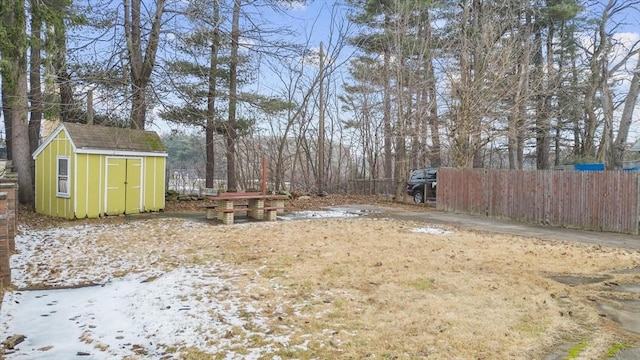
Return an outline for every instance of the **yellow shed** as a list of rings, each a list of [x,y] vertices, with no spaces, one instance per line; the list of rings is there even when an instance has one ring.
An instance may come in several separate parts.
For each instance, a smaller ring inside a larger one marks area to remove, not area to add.
[[[35,206],[38,213],[71,219],[76,218],[95,218],[105,215],[116,215],[163,210],[165,205],[165,169],[167,149],[156,132],[71,123],[61,123],[45,140],[32,155],[35,161]]]

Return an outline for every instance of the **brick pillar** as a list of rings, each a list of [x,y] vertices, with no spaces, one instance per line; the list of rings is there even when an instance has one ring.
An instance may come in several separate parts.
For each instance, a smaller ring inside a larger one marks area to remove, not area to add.
[[[249,200],[248,201],[248,216],[253,218],[255,219],[262,220],[264,217],[264,200],[260,199],[251,199]]]
[[[221,210],[226,210],[233,209],[233,203],[232,201],[218,200],[217,203],[217,216],[218,220],[223,220],[224,222],[225,217],[225,213]],[[231,213],[232,215],[232,219],[233,217],[233,213]]]
[[[266,213],[266,220],[269,221],[276,221],[277,219],[277,210],[267,210]]]
[[[0,284],[2,287],[7,286],[11,283],[11,274],[9,258],[10,256],[8,229],[7,202],[7,192],[0,192]]]
[[[0,181],[0,192],[5,192],[7,195],[6,201],[8,231],[8,239],[9,251],[15,254],[15,237],[17,234],[17,227],[18,221],[17,217],[18,211],[18,198],[17,194],[18,186],[15,181],[5,181]]]
[[[226,213],[222,213],[221,218],[222,222],[226,225],[230,225],[234,223],[234,213],[232,212],[228,212]]]
[[[269,206],[273,206],[277,207],[277,214],[281,214],[280,215],[284,214],[284,210],[285,200],[280,199],[276,199],[274,200],[273,200],[271,205]]]

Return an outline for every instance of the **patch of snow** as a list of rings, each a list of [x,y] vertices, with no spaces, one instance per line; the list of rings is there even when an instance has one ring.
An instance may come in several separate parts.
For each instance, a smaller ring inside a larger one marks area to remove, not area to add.
[[[60,289],[7,291],[0,310],[0,338],[18,334],[25,335],[26,339],[15,352],[6,354],[5,359],[70,359],[79,356],[84,359],[107,359],[137,357],[158,359],[166,355],[179,357],[181,352],[190,347],[213,354],[226,354],[226,358],[258,359],[289,344],[289,335],[280,333],[277,337],[266,325],[268,319],[254,301],[247,299],[234,284],[233,278],[243,275],[245,271],[224,263],[208,263],[204,265],[181,265],[176,269],[161,269],[154,265],[157,255],[140,251],[132,257],[111,261],[109,257],[94,255],[105,249],[100,246],[101,236],[121,232],[133,232],[153,238],[153,233],[143,220],[135,223],[100,225],[87,225],[41,230],[21,228],[15,242],[18,254],[11,256],[12,274],[15,285],[20,288],[36,285],[72,287],[82,284],[99,284],[95,286]],[[160,226],[158,221],[149,224],[171,237],[182,229],[205,226],[196,222],[163,220]],[[167,252],[176,252],[183,243],[179,241],[170,241],[163,245]],[[93,256],[86,256],[92,250]]]
[[[106,233],[130,232],[135,230],[135,226],[145,222],[141,222],[135,225],[130,223],[114,225],[85,225],[37,230],[20,227],[20,233],[16,238],[16,248],[17,254],[9,258],[12,271],[12,283],[20,289],[34,285],[39,286],[66,287],[90,284],[103,284],[123,273],[146,271],[154,261],[155,254],[140,254],[134,259],[120,259],[114,262],[111,257],[101,256],[94,256],[92,261],[88,260],[87,253],[99,251],[97,244],[101,236]],[[63,266],[53,264],[63,264]]]
[[[63,228],[54,228],[43,230],[33,230],[23,227],[19,227],[19,235],[16,236],[16,250],[18,255],[11,256],[10,261],[12,272],[12,283],[19,288],[27,286],[32,282],[38,282],[42,283],[47,280],[49,273],[42,268],[47,266],[47,260],[56,255],[54,250],[58,248],[62,245],[60,239],[73,242],[80,241],[85,242],[95,240],[95,234],[100,233],[103,226],[78,226]],[[69,261],[73,261],[76,256],[70,256]],[[36,272],[41,274],[41,277],[33,276]],[[72,280],[67,285],[75,285]]]
[[[285,220],[309,219],[324,218],[349,218],[358,217],[361,215],[354,213],[350,212],[341,210],[332,210],[330,211],[301,211],[293,213],[288,215],[278,216],[278,219]]]
[[[424,228],[414,228],[410,230],[413,232],[420,233],[424,233],[436,235],[441,235],[452,234],[453,232],[451,231],[438,228],[426,227],[422,227]]]
[[[20,233],[16,238],[16,249],[18,254],[11,257],[12,282],[17,288],[35,287],[65,287],[92,284],[103,284],[124,274],[146,272],[153,268],[160,255],[157,249],[148,250],[153,246],[140,249],[138,244],[133,244],[129,247],[120,246],[124,237],[120,234],[133,234],[151,243],[164,236],[165,240],[161,251],[174,255],[176,263],[180,263],[184,257],[182,249],[184,245],[179,239],[180,234],[195,228],[210,226],[203,223],[173,219],[147,220],[116,224],[100,224],[44,229],[31,229],[20,226]],[[105,251],[118,250],[119,245],[123,256],[104,256]]]
[[[89,353],[83,359],[109,359],[144,354],[146,358],[161,358],[169,348],[183,349],[192,346],[212,354],[223,353],[234,358],[234,348],[240,345],[243,349],[242,359],[256,359],[272,351],[274,344],[286,344],[289,338],[281,336],[272,338],[264,316],[248,302],[240,299],[240,294],[231,288],[228,281],[220,278],[217,274],[233,271],[220,265],[183,267],[145,282],[139,274],[119,279],[104,285],[72,289],[54,290],[20,291],[6,293],[2,305],[2,336],[21,334],[27,337],[16,352],[6,356],[7,359],[67,359],[75,357],[79,352]],[[267,346],[253,349],[247,339],[252,336],[259,336]]]

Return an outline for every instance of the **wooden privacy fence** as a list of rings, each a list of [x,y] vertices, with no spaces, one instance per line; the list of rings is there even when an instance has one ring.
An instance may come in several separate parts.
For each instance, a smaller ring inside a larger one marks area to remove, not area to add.
[[[440,168],[438,172],[437,187],[437,208],[443,211],[512,219],[520,221],[591,230],[638,234],[640,186],[637,172],[608,171],[604,172],[586,172],[547,170],[509,170]]]

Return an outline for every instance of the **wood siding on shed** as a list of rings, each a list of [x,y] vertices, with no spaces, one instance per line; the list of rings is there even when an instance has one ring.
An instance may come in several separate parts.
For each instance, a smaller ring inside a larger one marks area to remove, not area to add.
[[[546,171],[475,169],[461,169],[443,168],[438,171],[437,192],[437,208],[444,211],[511,219],[526,222],[592,230],[638,234],[639,206],[639,188],[638,173],[634,172],[608,171],[604,172]]]
[[[158,211],[164,209],[165,205],[165,170],[166,158],[162,157],[147,157],[143,164],[144,167],[143,172],[144,192],[143,211]]]
[[[73,155],[73,148],[65,132],[60,132],[41,153],[36,160],[35,182],[36,198],[36,212],[48,215],[70,219],[74,218],[73,203],[73,191],[76,179],[71,179],[71,196],[66,198],[56,196],[57,188],[56,168],[58,156],[68,156],[70,160],[71,177],[73,173],[75,159]]]
[[[74,176],[76,180],[75,195],[75,214],[77,218],[96,218],[103,214],[103,202],[104,182],[103,178],[104,170],[104,156],[95,154],[77,154],[76,157]]]

